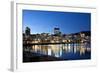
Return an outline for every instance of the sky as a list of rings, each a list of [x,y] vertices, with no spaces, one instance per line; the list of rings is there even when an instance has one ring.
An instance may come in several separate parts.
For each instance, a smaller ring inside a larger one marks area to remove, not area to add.
[[[62,34],[66,34],[75,33],[82,31],[90,31],[91,29],[91,13],[87,13],[71,12],[65,12],[47,11],[31,10],[23,10],[22,18],[23,30],[24,32],[25,30],[25,28],[28,27],[31,29],[31,34],[35,34],[40,33],[38,34],[43,33],[48,33],[53,34],[53,29],[56,28],[60,28],[60,32],[61,30]]]

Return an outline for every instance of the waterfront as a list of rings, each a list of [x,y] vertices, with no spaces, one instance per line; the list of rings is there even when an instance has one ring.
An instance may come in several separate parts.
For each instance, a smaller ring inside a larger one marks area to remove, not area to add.
[[[38,60],[36,61],[38,61],[40,57],[40,60],[43,55],[48,56],[49,56],[48,59],[50,57],[57,58],[58,61],[59,60],[76,60],[87,59],[91,59],[91,45],[88,43],[80,43],[82,44],[78,43],[72,43],[68,44],[54,44],[50,45],[52,44],[46,45],[33,45],[29,46],[31,45],[23,46],[24,50],[24,52],[31,52],[27,54],[30,54],[26,56],[28,57],[26,58],[30,58],[31,56],[31,59],[34,59],[31,61],[34,61],[35,58],[32,58],[33,57],[38,56]],[[44,60],[41,61],[48,61],[50,60],[47,59],[45,60],[45,58],[44,56]],[[56,59],[54,60],[55,61],[57,60]]]

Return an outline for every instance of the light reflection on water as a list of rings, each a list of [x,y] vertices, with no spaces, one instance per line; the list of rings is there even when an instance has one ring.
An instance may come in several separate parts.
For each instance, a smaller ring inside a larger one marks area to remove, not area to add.
[[[75,44],[59,44],[45,45],[34,45],[30,47],[30,49],[31,52],[39,53],[40,54],[52,56],[57,57],[62,57],[69,54],[75,54],[79,53],[80,56],[85,54],[87,50],[88,51],[90,52],[91,51],[90,44],[85,43],[77,44],[73,43]],[[28,50],[26,49],[29,48],[28,46],[27,48],[25,46],[26,50]]]

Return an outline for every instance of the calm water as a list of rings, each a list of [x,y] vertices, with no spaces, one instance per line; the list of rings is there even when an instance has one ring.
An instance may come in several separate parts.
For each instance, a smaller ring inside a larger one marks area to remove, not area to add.
[[[71,60],[86,59],[90,59],[91,57],[91,47],[90,46],[92,45],[85,43],[79,44],[75,43],[73,44],[59,44],[45,45],[36,45],[28,46],[24,46],[24,50],[27,51],[29,51],[33,53],[38,53],[36,54],[40,56],[43,55],[47,55],[59,58],[65,60]]]

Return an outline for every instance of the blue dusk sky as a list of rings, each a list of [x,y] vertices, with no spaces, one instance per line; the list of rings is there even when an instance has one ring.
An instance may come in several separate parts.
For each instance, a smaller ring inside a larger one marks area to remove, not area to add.
[[[60,28],[60,30],[62,33],[63,34],[67,34],[74,33],[82,31],[90,31],[91,29],[91,13],[86,13],[70,12],[60,12],[50,11],[46,11],[30,10],[23,10],[23,14],[22,18],[23,22],[23,31],[25,31],[25,28],[28,27],[31,29],[31,34],[41,33],[45,32],[43,33],[48,33],[53,34],[53,30],[56,26],[56,28]]]

